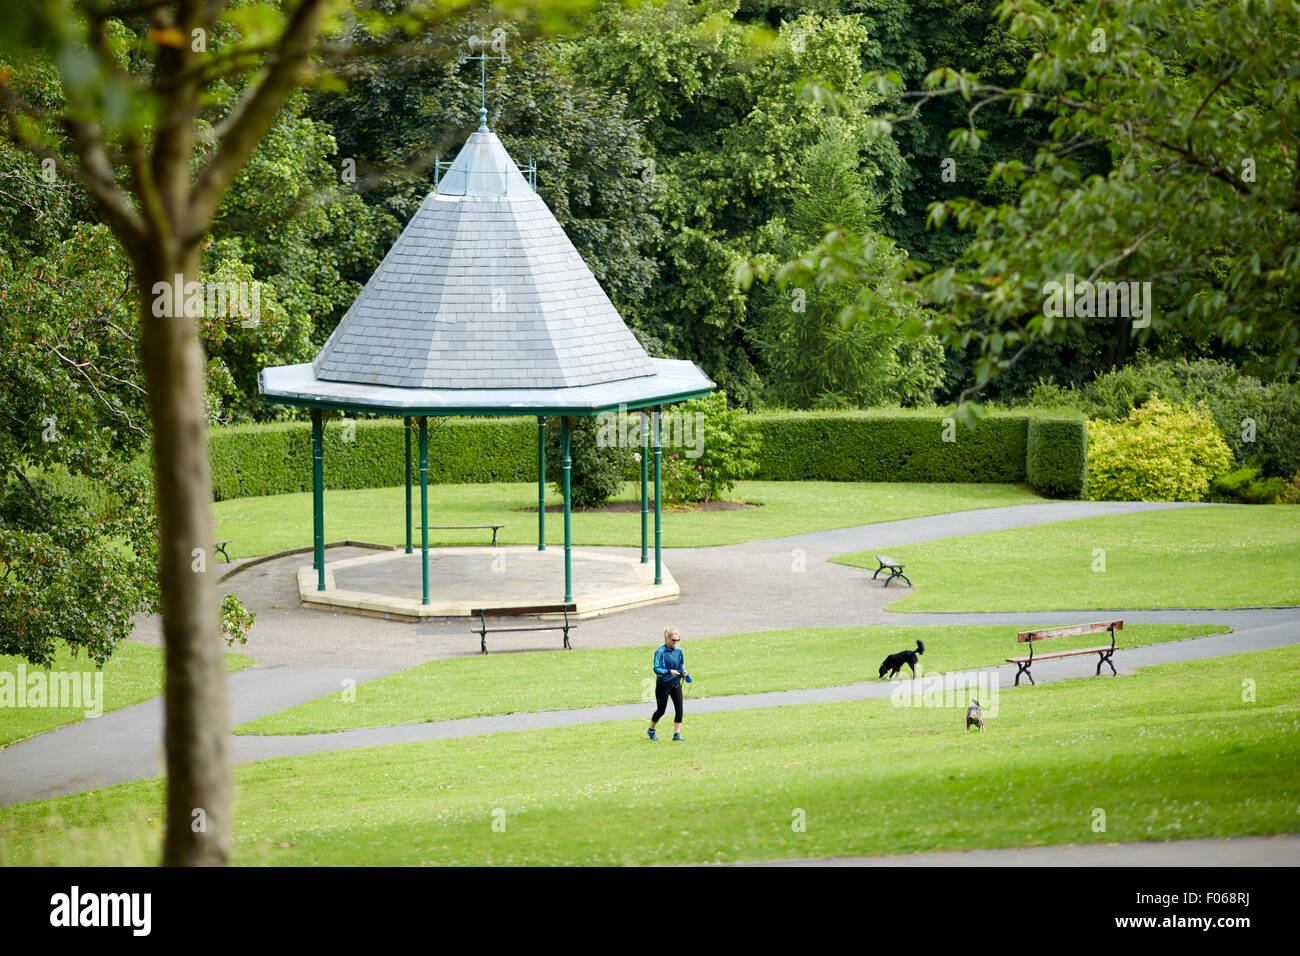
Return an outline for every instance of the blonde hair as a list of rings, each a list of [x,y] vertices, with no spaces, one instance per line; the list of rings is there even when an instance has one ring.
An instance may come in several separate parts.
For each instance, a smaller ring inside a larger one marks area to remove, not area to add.
[[[671,637],[676,637],[680,640],[680,635],[678,631],[675,627],[669,626],[664,630],[664,640],[666,641]]]

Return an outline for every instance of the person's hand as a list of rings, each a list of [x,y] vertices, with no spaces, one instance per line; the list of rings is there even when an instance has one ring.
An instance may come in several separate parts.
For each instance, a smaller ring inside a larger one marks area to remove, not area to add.
[[[680,672],[676,670],[670,670],[670,675],[680,675],[681,672]]]

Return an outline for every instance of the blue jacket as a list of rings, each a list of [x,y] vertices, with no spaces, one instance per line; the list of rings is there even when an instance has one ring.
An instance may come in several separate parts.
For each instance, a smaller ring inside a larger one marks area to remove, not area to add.
[[[670,669],[685,672],[684,661],[684,655],[680,648],[670,648],[666,645],[661,645],[655,650],[653,658],[653,668],[659,684],[665,686],[677,686],[681,681],[681,676],[669,674]]]

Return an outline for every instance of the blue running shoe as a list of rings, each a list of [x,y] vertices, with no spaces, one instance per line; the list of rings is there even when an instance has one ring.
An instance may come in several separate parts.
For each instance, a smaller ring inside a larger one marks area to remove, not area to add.
[[[678,733],[674,733],[672,740],[682,742],[683,740],[682,736]]]
[[[657,737],[655,729],[652,727],[647,729],[648,738],[652,741],[657,741]]]

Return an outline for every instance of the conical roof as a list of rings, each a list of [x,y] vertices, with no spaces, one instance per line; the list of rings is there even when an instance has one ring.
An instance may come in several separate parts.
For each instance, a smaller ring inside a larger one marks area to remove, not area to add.
[[[471,135],[434,192],[428,195],[312,364],[316,381],[427,389],[538,389],[598,385],[657,374],[657,364],[642,349],[549,209],[521,174],[496,136],[483,125]]]

